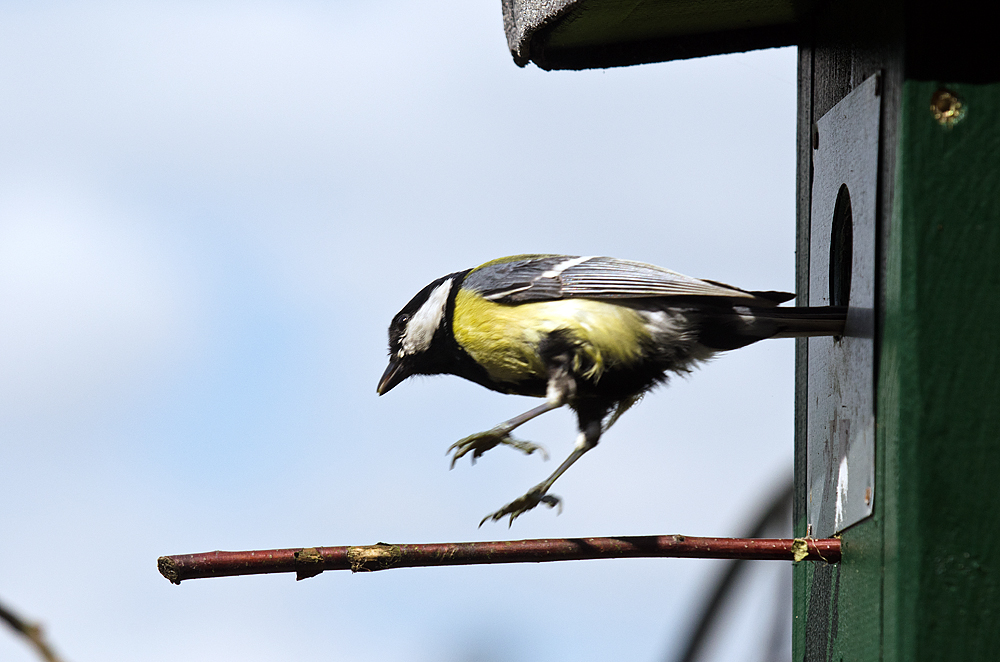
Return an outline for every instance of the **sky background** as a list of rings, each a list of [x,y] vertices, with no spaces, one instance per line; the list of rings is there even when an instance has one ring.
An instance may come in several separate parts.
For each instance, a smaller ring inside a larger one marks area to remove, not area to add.
[[[66,660],[370,660],[420,662],[664,659],[678,647],[720,565],[698,560],[630,560],[398,570],[373,574],[327,573],[301,583],[286,575],[169,583],[155,570],[158,555],[230,549],[641,534],[735,535],[792,470],[793,341],[769,341],[726,355],[647,397],[554,486],[565,510],[536,509],[508,527],[478,521],[543,479],[572,447],[576,425],[570,412],[555,411],[523,427],[521,437],[544,443],[554,457],[548,464],[502,448],[448,471],[447,446],[538,404],[450,377],[411,379],[380,399],[374,389],[386,363],[386,326],[413,294],[439,276],[509,254],[532,252],[619,256],[753,289],[794,288],[795,50],[783,49],[601,71],[555,72],[516,68],[506,48],[499,1],[203,2],[3,2],[0,8],[0,601],[42,624]],[[716,659],[758,660],[785,565],[773,565],[714,644]],[[23,643],[0,628],[0,660],[36,660]]]

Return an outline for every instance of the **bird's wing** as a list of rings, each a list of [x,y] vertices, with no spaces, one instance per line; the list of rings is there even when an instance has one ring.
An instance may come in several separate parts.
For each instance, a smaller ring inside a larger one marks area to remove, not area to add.
[[[471,271],[462,286],[475,291],[488,300],[509,304],[570,298],[623,299],[666,297],[719,297],[734,301],[745,301],[746,305],[772,306],[791,295],[764,297],[720,283],[693,278],[657,266],[607,257],[566,256],[562,255],[520,255],[489,262]]]

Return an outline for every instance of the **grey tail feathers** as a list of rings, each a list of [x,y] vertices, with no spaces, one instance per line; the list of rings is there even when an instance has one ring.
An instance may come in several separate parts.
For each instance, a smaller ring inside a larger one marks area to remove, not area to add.
[[[835,336],[843,334],[847,315],[847,307],[742,307],[737,305],[723,310],[716,310],[706,314],[702,321],[698,342],[715,351],[725,351],[739,348],[769,338],[805,337],[810,336]]]
[[[843,334],[848,310],[846,306],[825,306],[823,307],[801,307],[754,309],[754,315],[760,321],[766,321],[774,324],[777,330],[771,337],[775,338],[819,336],[834,336]]]

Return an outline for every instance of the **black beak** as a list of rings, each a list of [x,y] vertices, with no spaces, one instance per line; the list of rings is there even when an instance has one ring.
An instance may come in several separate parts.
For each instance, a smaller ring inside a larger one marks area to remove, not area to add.
[[[393,388],[408,377],[410,373],[400,358],[390,358],[390,362],[380,380],[377,389],[378,395],[383,395]]]

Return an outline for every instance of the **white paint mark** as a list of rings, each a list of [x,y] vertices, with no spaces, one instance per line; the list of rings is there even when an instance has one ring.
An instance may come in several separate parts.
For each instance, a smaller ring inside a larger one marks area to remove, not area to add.
[[[847,458],[845,455],[840,462],[836,492],[835,519],[834,528],[838,530],[845,518],[845,512],[848,487],[848,465]]]

